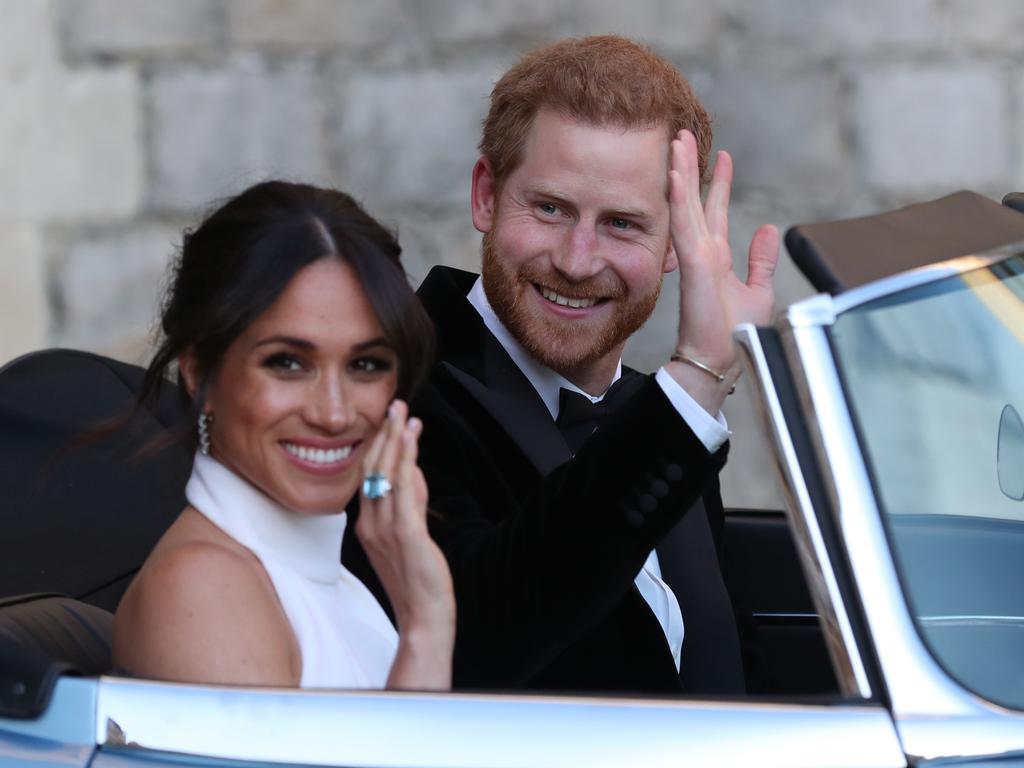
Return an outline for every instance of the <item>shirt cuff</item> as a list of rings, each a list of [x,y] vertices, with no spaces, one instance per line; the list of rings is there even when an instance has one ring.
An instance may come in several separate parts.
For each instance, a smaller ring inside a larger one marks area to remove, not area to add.
[[[709,452],[714,453],[730,438],[731,434],[721,410],[714,418],[691,397],[681,385],[663,367],[658,370],[655,379],[675,409]]]

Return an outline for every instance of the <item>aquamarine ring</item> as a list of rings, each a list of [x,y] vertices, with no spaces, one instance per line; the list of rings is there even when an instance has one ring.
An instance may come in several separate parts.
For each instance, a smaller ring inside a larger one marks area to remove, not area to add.
[[[389,479],[385,475],[378,473],[371,473],[365,477],[362,487],[363,495],[368,499],[378,499],[386,496],[392,491],[392,485]]]

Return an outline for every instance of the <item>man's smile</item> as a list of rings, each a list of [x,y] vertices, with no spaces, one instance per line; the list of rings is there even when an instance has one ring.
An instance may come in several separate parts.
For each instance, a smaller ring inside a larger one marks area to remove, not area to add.
[[[534,284],[539,293],[548,301],[562,306],[566,306],[572,308],[589,308],[600,302],[605,300],[593,297],[584,297],[576,298],[563,295],[541,285]]]

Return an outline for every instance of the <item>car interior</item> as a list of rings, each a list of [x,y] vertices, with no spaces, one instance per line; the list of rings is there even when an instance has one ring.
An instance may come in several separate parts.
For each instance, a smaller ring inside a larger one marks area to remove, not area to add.
[[[185,505],[184,488],[192,464],[188,450],[165,440],[168,430],[181,429],[178,387],[167,383],[153,403],[137,408],[134,399],[143,373],[139,367],[78,350],[47,350],[20,357],[0,369],[0,482],[6,490],[0,511],[4,534],[0,540],[0,717],[33,717],[44,709],[54,682],[61,674],[98,675],[109,671],[112,614],[131,579],[165,529]],[[727,509],[723,542],[727,581],[743,640],[749,694],[756,697],[836,697],[839,689],[784,511]],[[876,216],[794,227],[785,235],[788,252],[816,289],[835,294],[890,273],[1024,239],[1024,192],[1007,195],[1004,207],[972,192],[960,192],[939,200]],[[795,398],[788,409],[796,414]]]

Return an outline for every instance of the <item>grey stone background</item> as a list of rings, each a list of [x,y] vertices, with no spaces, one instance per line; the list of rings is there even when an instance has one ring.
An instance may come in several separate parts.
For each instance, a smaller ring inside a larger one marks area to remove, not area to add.
[[[737,166],[731,232],[738,263],[754,228],[766,220],[780,225],[868,213],[970,187],[997,198],[1024,185],[1024,2],[1013,0],[520,0],[0,0],[0,363],[29,350],[56,345],[96,350],[133,361],[144,361],[164,271],[182,232],[211,202],[263,177],[279,176],[341,187],[359,196],[374,214],[399,230],[411,276],[418,281],[435,262],[476,268],[480,241],[468,217],[468,190],[479,126],[492,82],[523,50],[559,36],[616,31],[645,41],[681,68],[716,119],[716,145],[732,150]],[[732,457],[723,481],[728,504],[778,505],[769,458],[745,388],[730,400],[727,414],[735,433]],[[670,276],[659,311],[628,349],[628,362],[649,370],[671,349],[677,291]],[[810,292],[786,261],[777,280],[780,306]]]

